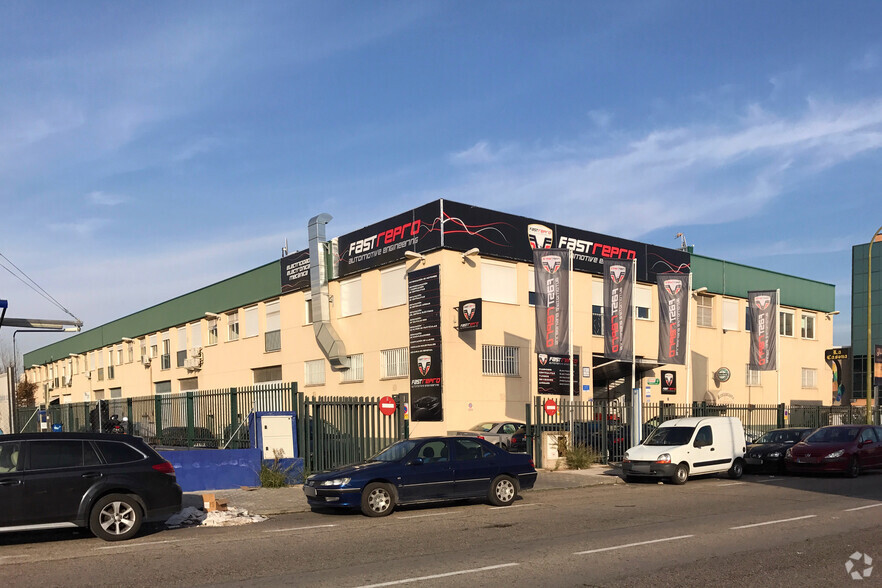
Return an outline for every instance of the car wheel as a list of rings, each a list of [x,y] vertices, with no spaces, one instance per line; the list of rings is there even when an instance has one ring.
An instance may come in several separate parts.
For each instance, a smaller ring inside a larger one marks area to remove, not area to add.
[[[517,486],[515,481],[509,476],[501,475],[495,478],[492,482],[488,498],[490,503],[495,506],[506,506],[511,504],[517,496]]]
[[[107,541],[118,541],[130,539],[136,535],[142,525],[143,517],[140,505],[132,496],[123,494],[110,494],[98,500],[91,510],[89,521],[90,530],[98,537]]]
[[[743,463],[740,459],[736,459],[731,467],[728,471],[728,477],[732,479],[739,479],[742,477],[744,469]]]
[[[395,504],[395,500],[393,491],[390,485],[382,483],[372,483],[367,485],[362,493],[361,510],[366,516],[375,517],[385,516],[389,514],[393,511]]]
[[[847,470],[846,475],[851,478],[857,478],[860,474],[860,467],[857,456],[852,456]]]
[[[688,467],[685,463],[680,463],[677,467],[674,474],[671,479],[674,485],[681,485],[686,483],[688,479]]]

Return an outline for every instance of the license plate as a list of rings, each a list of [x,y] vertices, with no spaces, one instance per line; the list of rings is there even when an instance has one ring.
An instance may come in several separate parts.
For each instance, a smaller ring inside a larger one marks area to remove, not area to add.
[[[754,458],[746,458],[745,461],[748,465],[762,465],[763,461],[762,459]]]
[[[809,458],[797,458],[797,463],[806,463],[804,464],[813,463],[815,459]]]
[[[316,489],[312,487],[308,486],[304,486],[304,489],[305,495],[310,496],[316,496],[317,494]]]
[[[647,475],[650,471],[650,467],[647,463],[646,465],[641,464],[639,465],[634,465],[632,469],[636,472],[641,473],[647,473]]]

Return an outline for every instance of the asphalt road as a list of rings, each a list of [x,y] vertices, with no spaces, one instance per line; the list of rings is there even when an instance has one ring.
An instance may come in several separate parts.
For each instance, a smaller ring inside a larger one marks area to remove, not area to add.
[[[275,517],[266,522],[238,527],[163,530],[121,543],[106,543],[80,531],[0,535],[0,567],[4,584],[10,586],[306,586],[418,585],[423,586],[633,586],[734,584],[752,586],[851,585],[845,564],[856,551],[882,561],[882,474],[869,474],[857,479],[748,476],[737,482],[722,478],[695,479],[684,486],[644,483],[563,490],[530,491],[511,507],[495,508],[479,503],[403,509],[384,519],[370,519],[359,514],[302,513]],[[882,565],[860,585],[882,585]],[[863,559],[852,567],[858,573],[866,569]]]

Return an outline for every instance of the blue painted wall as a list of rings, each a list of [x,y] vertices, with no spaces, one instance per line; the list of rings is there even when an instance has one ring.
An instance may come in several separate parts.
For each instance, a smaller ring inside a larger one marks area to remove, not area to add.
[[[158,452],[174,466],[178,482],[185,492],[205,490],[237,488],[241,486],[260,486],[259,476],[261,451],[254,449],[229,449],[227,450],[164,450]]]

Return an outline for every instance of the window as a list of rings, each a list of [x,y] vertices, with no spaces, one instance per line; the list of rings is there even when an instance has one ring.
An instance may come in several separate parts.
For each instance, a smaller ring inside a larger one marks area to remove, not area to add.
[[[123,349],[121,344],[116,347],[117,361],[116,365],[123,365]]]
[[[535,306],[536,302],[535,281],[535,270],[531,265],[528,269],[528,304],[531,306]]]
[[[812,368],[802,368],[802,388],[817,388],[817,370]]]
[[[791,311],[780,311],[779,316],[780,321],[779,330],[779,335],[791,337],[793,336],[794,320],[794,313]]]
[[[304,377],[305,385],[321,385],[325,384],[325,360],[321,359],[304,362]]]
[[[487,375],[519,376],[519,349],[512,346],[482,345],[482,374]]]
[[[238,340],[239,336],[239,326],[238,311],[236,311],[227,314],[228,324],[228,336],[227,341],[234,341]]]
[[[485,451],[484,447],[476,441],[468,439],[454,439],[455,453],[455,461],[471,461],[484,459],[486,457],[493,457],[494,454],[488,450]]]
[[[737,299],[723,298],[722,301],[722,327],[724,331],[737,330],[739,322],[738,320],[739,302]]]
[[[341,281],[340,286],[340,296],[341,300],[340,309],[340,316],[345,317],[360,314],[362,311],[362,285],[360,276],[346,281]]]
[[[381,378],[387,378],[407,377],[409,369],[409,359],[406,346],[401,348],[391,349],[382,351]]]
[[[484,301],[513,304],[517,304],[517,269],[515,265],[481,260],[481,279],[482,297]]]
[[[257,336],[259,332],[258,315],[258,305],[254,305],[244,309],[244,324],[245,330],[244,337],[248,338]]]
[[[712,430],[711,426],[702,426],[696,435],[694,446],[696,447],[711,446],[713,443],[713,439]]]
[[[189,324],[190,334],[190,347],[196,348],[197,347],[202,347],[201,323],[198,322]]]
[[[166,337],[162,341],[161,370],[170,369],[171,362],[170,361],[170,339],[167,334]]]
[[[282,381],[282,371],[281,364],[277,366],[273,366],[261,368],[256,368],[252,370],[254,384],[258,384],[272,382],[278,382]]]
[[[704,327],[713,327],[713,296],[707,296],[699,295],[697,298],[697,325]]]
[[[167,381],[163,381],[154,383],[155,389],[155,393],[158,395],[163,394],[167,394],[171,393],[171,380]]]
[[[809,313],[802,313],[801,318],[801,337],[804,339],[815,339],[815,323],[816,315]]]
[[[110,391],[110,397],[111,399],[116,398],[121,398],[122,396],[121,388],[111,388]]]
[[[280,301],[276,300],[265,304],[265,309],[266,330],[265,335],[265,352],[279,351],[281,347]]]
[[[304,314],[305,320],[304,324],[312,324],[313,320],[312,302],[312,298],[306,298],[304,302],[305,302],[304,307]]]
[[[185,326],[177,328],[177,346],[176,363],[177,367],[183,367],[187,356],[187,330]]]
[[[380,308],[388,308],[405,304],[407,299],[407,291],[406,268],[405,264],[401,266],[385,270],[381,270],[380,275]]]
[[[192,391],[198,390],[198,377],[193,377],[191,378],[185,378],[179,379],[179,388],[181,392]]]
[[[759,370],[752,369],[748,363],[746,369],[746,386],[761,386],[761,371]]]
[[[435,440],[424,443],[420,449],[418,450],[417,457],[422,458],[425,463],[430,463],[445,462],[449,461],[449,453],[447,449],[447,441],[441,440]]]
[[[217,319],[209,319],[208,324],[208,345],[216,345],[218,341],[218,323]]]
[[[603,336],[603,286],[601,281],[595,281],[592,282],[592,335],[599,336]]]
[[[636,317],[639,319],[649,320],[651,316],[650,312],[651,308],[652,291],[651,288],[643,286],[637,286],[634,291],[635,299],[635,304],[637,313]]]
[[[143,358],[147,357],[147,346],[146,339],[141,339],[140,342],[140,357]]]
[[[158,335],[154,334],[150,336],[150,353],[149,357],[152,359],[158,356],[157,337]]]
[[[84,450],[82,441],[55,440],[51,441],[31,441],[29,448],[29,470],[41,470],[83,466],[84,460]]]
[[[134,342],[128,342],[128,359],[127,363],[132,363],[134,360]]]
[[[145,456],[129,445],[121,442],[103,441],[94,441],[107,464],[116,464],[129,463],[142,460]]]
[[[744,330],[747,332],[751,332],[751,324],[750,309],[749,305],[745,307],[745,326]]]
[[[342,382],[358,382],[363,381],[363,354],[348,355],[349,363],[349,369],[342,372]]]

